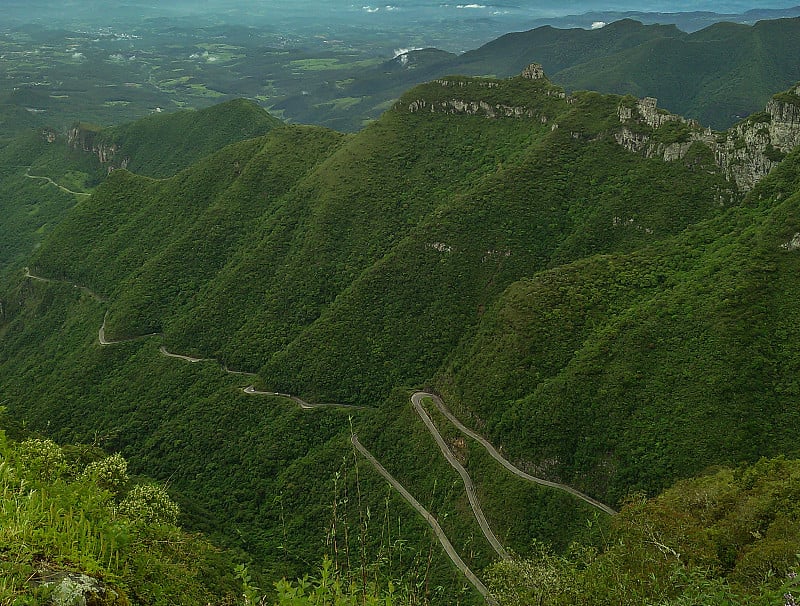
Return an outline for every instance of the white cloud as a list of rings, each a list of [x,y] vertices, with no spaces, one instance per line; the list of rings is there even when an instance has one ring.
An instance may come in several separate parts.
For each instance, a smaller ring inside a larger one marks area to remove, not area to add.
[[[394,49],[393,59],[395,59],[413,51],[424,50],[420,47],[416,47],[412,48],[404,48]]]
[[[483,9],[487,7],[485,5],[475,4],[462,4],[455,7],[458,9]]]
[[[602,21],[596,21],[592,23],[591,28],[593,30],[601,29],[607,25],[607,23]]]

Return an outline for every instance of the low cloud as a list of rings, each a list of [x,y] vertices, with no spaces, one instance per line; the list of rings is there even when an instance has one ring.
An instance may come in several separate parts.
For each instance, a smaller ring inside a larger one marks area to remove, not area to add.
[[[413,51],[423,50],[421,47],[414,47],[412,48],[400,48],[394,50],[393,59],[397,58]]]

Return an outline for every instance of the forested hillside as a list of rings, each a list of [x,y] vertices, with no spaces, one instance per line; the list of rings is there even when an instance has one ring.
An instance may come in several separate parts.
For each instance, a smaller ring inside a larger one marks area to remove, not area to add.
[[[141,175],[156,178],[171,176],[227,144],[265,134],[281,122],[250,101],[236,100],[199,111],[185,111],[172,114],[156,114],[134,123],[106,129],[83,123],[76,124],[65,134],[48,127],[25,130],[0,146],[0,206],[4,219],[0,227],[0,274],[24,262],[51,229],[65,217],[77,202],[86,197],[113,169],[126,167]]]
[[[483,528],[470,500],[476,492],[499,543],[526,558],[538,555],[537,540],[563,554],[572,542],[603,547],[611,511],[634,493],[656,494],[674,482],[716,465],[737,465],[767,456],[797,456],[796,366],[800,177],[797,151],[789,149],[799,100],[797,87],[777,96],[769,111],[719,136],[634,98],[583,92],[568,95],[531,66],[524,75],[504,80],[448,77],[409,90],[380,120],[352,136],[313,126],[276,126],[266,118],[264,135],[230,143],[166,178],[152,178],[186,152],[186,145],[144,145],[143,175],[119,167],[78,201],[7,284],[0,327],[0,384],[8,409],[32,428],[62,440],[99,441],[129,458],[133,469],[172,482],[188,524],[249,552],[267,579],[300,575],[332,549],[338,565],[355,571],[379,560],[388,574],[424,584],[426,599],[446,603],[479,601],[481,589],[466,585],[423,519],[401,498],[359,443],[434,516],[469,568],[479,572],[504,554]],[[489,438],[516,468],[573,492],[531,483],[505,466],[425,399],[421,410],[408,402],[413,389],[435,390],[468,426]],[[460,481],[443,455],[427,415],[478,487]],[[219,107],[218,123],[240,133],[242,103]],[[757,176],[758,184],[748,193],[727,176],[740,170]],[[117,133],[151,132],[148,123],[118,129]]]

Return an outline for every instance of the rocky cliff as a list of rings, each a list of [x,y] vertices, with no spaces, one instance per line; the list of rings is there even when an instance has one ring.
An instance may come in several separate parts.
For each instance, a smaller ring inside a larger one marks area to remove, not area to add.
[[[436,80],[415,90],[420,91],[424,90],[426,94],[423,98],[419,96],[400,103],[401,107],[412,113],[423,112],[476,115],[488,118],[530,118],[539,120],[543,124],[548,123],[550,119],[540,102],[528,103],[509,103],[506,95],[501,101],[491,92],[502,87],[503,81],[499,80],[457,77]],[[533,63],[526,68],[519,77],[523,80],[536,81],[537,92],[546,97],[570,103],[572,99],[562,90],[554,86],[546,79],[541,65]],[[442,87],[436,91],[431,87]]]
[[[129,162],[129,158],[116,158],[120,150],[117,144],[103,141],[99,135],[101,131],[96,127],[82,123],[77,123],[68,132],[68,146],[73,149],[91,153],[97,156],[99,161],[102,165],[106,166],[109,173],[118,168],[127,168]]]
[[[800,84],[788,92],[777,95],[767,104],[765,111],[752,116],[723,133],[714,133],[709,129],[703,129],[698,123],[669,113],[658,108],[656,99],[648,98],[632,101],[627,97],[619,106],[619,116],[622,128],[614,135],[618,143],[633,152],[642,154],[648,157],[659,157],[667,161],[675,161],[683,159],[695,143],[702,143],[713,152],[715,161],[730,181],[735,182],[740,191],[748,191],[791,151],[800,145]]]
[[[610,135],[622,146],[632,152],[669,161],[685,160],[693,149],[703,149],[704,154],[710,153],[728,180],[742,192],[748,191],[791,151],[800,144],[800,84],[791,90],[775,96],[768,104],[765,110],[748,118],[726,132],[717,133],[693,120],[687,119],[658,108],[656,98],[623,97],[618,107],[619,127],[611,129]],[[416,88],[399,102],[397,108],[413,113],[424,112],[480,116],[488,119],[505,118],[527,118],[549,125],[554,130],[560,127],[557,121],[567,105],[574,103],[576,99],[550,83],[539,64],[530,64],[517,79],[506,80],[454,77],[439,79]],[[580,139],[582,134],[576,131],[571,134]]]

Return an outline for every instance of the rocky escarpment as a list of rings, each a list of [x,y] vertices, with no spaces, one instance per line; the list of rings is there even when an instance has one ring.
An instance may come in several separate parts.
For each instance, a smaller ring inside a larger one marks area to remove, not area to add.
[[[711,157],[728,180],[741,192],[748,191],[791,151],[800,144],[800,85],[791,90],[774,97],[764,111],[751,117],[724,133],[717,133],[693,120],[687,119],[658,108],[656,98],[623,97],[618,107],[619,126],[603,133],[593,133],[593,137],[612,135],[619,144],[631,152],[668,161],[696,161],[697,157],[691,150],[702,151],[703,158]],[[530,64],[519,77],[508,80],[456,77],[439,79],[418,87],[396,105],[400,111],[478,116],[490,119],[504,118],[531,119],[557,129],[567,105],[574,104],[581,95],[571,96],[549,82],[539,64]],[[577,139],[583,135],[578,131],[572,133]]]
[[[620,104],[618,112],[622,128],[614,135],[617,142],[631,152],[641,154],[647,157],[659,157],[669,162],[684,158],[693,144],[698,140],[710,146],[716,140],[710,129],[702,129],[699,123],[668,112],[657,107],[657,100],[650,96],[633,102],[628,97]]]
[[[127,168],[129,161],[128,157],[118,158],[119,146],[115,143],[111,143],[100,140],[99,134],[101,129],[93,126],[79,123],[70,128],[68,132],[68,146],[72,149],[91,153],[97,156],[100,163],[106,166],[108,174],[117,168]]]
[[[436,80],[426,85],[428,96],[418,97],[401,104],[412,113],[421,112],[476,115],[488,118],[530,118],[539,120],[543,124],[549,123],[549,118],[540,105],[530,104],[515,104],[493,99],[492,90],[501,88],[503,81],[499,80],[456,77]],[[545,77],[542,66],[534,63],[525,68],[521,75],[522,80],[539,81],[542,95],[570,103],[570,99],[563,90],[551,85]],[[445,90],[433,92],[431,86],[438,86]],[[481,94],[480,89],[484,89],[487,93]]]
[[[791,151],[800,145],[800,85],[788,92],[778,95],[767,104],[765,112],[755,115],[732,128],[723,142],[716,146],[715,153],[718,163],[725,171],[727,176],[743,189],[750,189]]]
[[[703,129],[697,122],[674,115],[658,108],[656,99],[646,98],[639,100],[625,99],[619,108],[619,116],[622,127],[615,135],[617,142],[628,150],[650,157],[659,157],[667,161],[674,161],[683,159],[695,143],[701,143],[712,151],[716,163],[730,181],[734,182],[741,191],[748,191],[791,151],[800,145],[800,86],[796,86],[791,91],[777,95],[767,104],[765,111],[750,117],[724,133],[714,133],[709,129]]]

